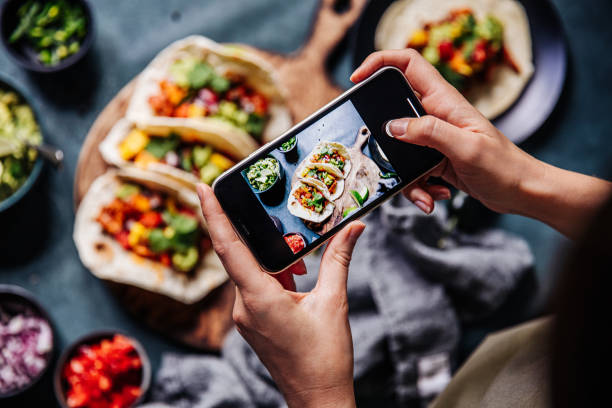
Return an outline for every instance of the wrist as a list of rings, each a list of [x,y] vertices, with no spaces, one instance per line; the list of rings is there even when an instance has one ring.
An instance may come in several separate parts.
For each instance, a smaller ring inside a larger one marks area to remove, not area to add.
[[[289,407],[311,408],[352,408],[356,407],[353,384],[351,383],[344,386],[340,386],[309,390],[302,390],[290,393],[283,393]]]

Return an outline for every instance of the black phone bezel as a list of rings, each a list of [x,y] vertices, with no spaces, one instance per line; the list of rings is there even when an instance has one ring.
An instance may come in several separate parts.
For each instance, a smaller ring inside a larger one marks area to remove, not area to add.
[[[279,147],[283,142],[296,135],[337,107],[350,100],[400,176],[400,183],[352,215],[350,219],[358,219],[407,186],[420,178],[440,163],[444,156],[437,151],[430,148],[413,145],[389,137],[385,132],[385,125],[389,120],[404,117],[418,117],[427,114],[402,72],[394,67],[386,67],[379,70],[366,80],[350,89],[275,140],[265,145],[218,178],[213,185],[213,189],[221,205],[241,239],[249,248],[261,266],[270,273],[276,273],[285,269],[321,245],[347,224],[343,221],[334,227],[297,254],[293,254],[263,207],[243,177],[241,172],[253,163]]]

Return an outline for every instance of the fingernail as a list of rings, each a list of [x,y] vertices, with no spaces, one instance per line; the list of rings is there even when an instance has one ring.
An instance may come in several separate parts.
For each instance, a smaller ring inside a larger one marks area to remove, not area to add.
[[[203,202],[203,185],[204,184],[200,183],[196,185],[196,191],[198,196],[201,202],[202,200]]]
[[[425,213],[428,214],[432,213],[430,212],[432,211],[430,206],[424,202],[420,201],[421,200],[417,200],[413,202],[415,203],[414,204]]]
[[[407,125],[407,121],[405,120],[392,120],[388,122],[387,123],[385,129],[388,136],[392,137],[396,137],[404,135],[406,131]]]

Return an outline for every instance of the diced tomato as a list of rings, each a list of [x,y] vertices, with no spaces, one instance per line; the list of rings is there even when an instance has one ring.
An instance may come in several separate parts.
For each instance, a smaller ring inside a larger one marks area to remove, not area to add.
[[[266,98],[260,94],[255,93],[249,98],[249,102],[253,105],[253,109],[254,113],[264,116],[267,112],[268,104]]]
[[[161,116],[172,116],[174,108],[170,101],[162,94],[154,95],[149,98],[149,104],[156,115]]]
[[[162,253],[159,258],[160,262],[166,266],[171,266],[171,259],[169,254],[167,253]]]
[[[163,221],[161,214],[157,212],[153,211],[150,211],[145,213],[140,217],[139,222],[148,228],[155,228],[160,225]]]
[[[237,86],[237,87],[230,89],[226,94],[226,98],[231,101],[235,101],[239,100],[246,95],[246,88],[243,86]]]
[[[450,60],[453,56],[454,52],[453,45],[451,41],[446,40],[441,42],[440,42],[438,46],[439,55],[441,60],[446,61]]]
[[[479,41],[475,46],[471,58],[474,63],[484,63],[487,57],[486,45],[486,41]]]
[[[141,394],[141,390],[139,386],[142,376],[142,363],[130,340],[120,335],[116,335],[110,340],[106,339],[97,344],[81,347],[63,368],[62,373],[68,384],[66,391],[67,403],[70,408],[106,408],[110,407],[123,408],[130,407]],[[73,372],[74,367],[80,372]]]
[[[131,248],[128,241],[129,231],[125,230],[122,230],[114,236],[117,241],[123,248],[127,249]]]

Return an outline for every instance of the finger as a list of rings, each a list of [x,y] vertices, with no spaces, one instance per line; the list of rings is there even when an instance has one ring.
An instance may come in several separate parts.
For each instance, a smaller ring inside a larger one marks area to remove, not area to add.
[[[208,229],[215,249],[225,268],[231,279],[241,288],[249,289],[253,289],[270,282],[265,279],[264,274],[250,252],[239,239],[216,198],[213,191],[208,185],[202,184],[198,184],[196,189],[201,202],[202,211],[208,225]]]
[[[434,200],[432,196],[426,191],[422,187],[415,185],[416,186],[409,187],[404,190],[403,193],[410,201],[422,211],[426,214],[430,214],[434,208]]]
[[[365,224],[359,221],[354,221],[338,233],[331,241],[327,247],[322,257],[320,270],[318,280],[315,289],[328,292],[332,294],[339,294],[346,291],[346,284],[348,276],[348,270],[350,261],[355,244],[365,228]]]
[[[306,266],[303,260],[301,260],[296,263],[290,266],[287,270],[291,272],[292,274],[297,275],[303,275],[307,274],[307,271]]]
[[[424,184],[423,188],[433,199],[434,201],[438,201],[447,200],[451,198],[451,193],[449,188],[445,186],[433,184]]]
[[[452,161],[456,160],[463,161],[473,158],[473,150],[475,147],[475,135],[470,132],[455,126],[445,121],[431,115],[427,115],[419,118],[408,118],[396,119],[389,122],[387,126],[387,134],[392,137],[405,142],[432,148],[437,150],[446,156]]]
[[[296,291],[296,285],[290,268],[286,270],[276,274],[272,275],[282,286],[286,290],[294,292]]]
[[[402,50],[391,50],[381,51],[370,54],[351,76],[351,81],[358,83],[365,79],[377,70],[385,66],[394,66],[402,70],[413,88],[421,97],[421,101],[425,109],[429,113],[447,120],[453,120],[456,115],[452,114],[463,109],[477,112],[461,94],[441,76],[437,70],[414,49],[404,49]],[[459,115],[463,118],[466,115]]]

